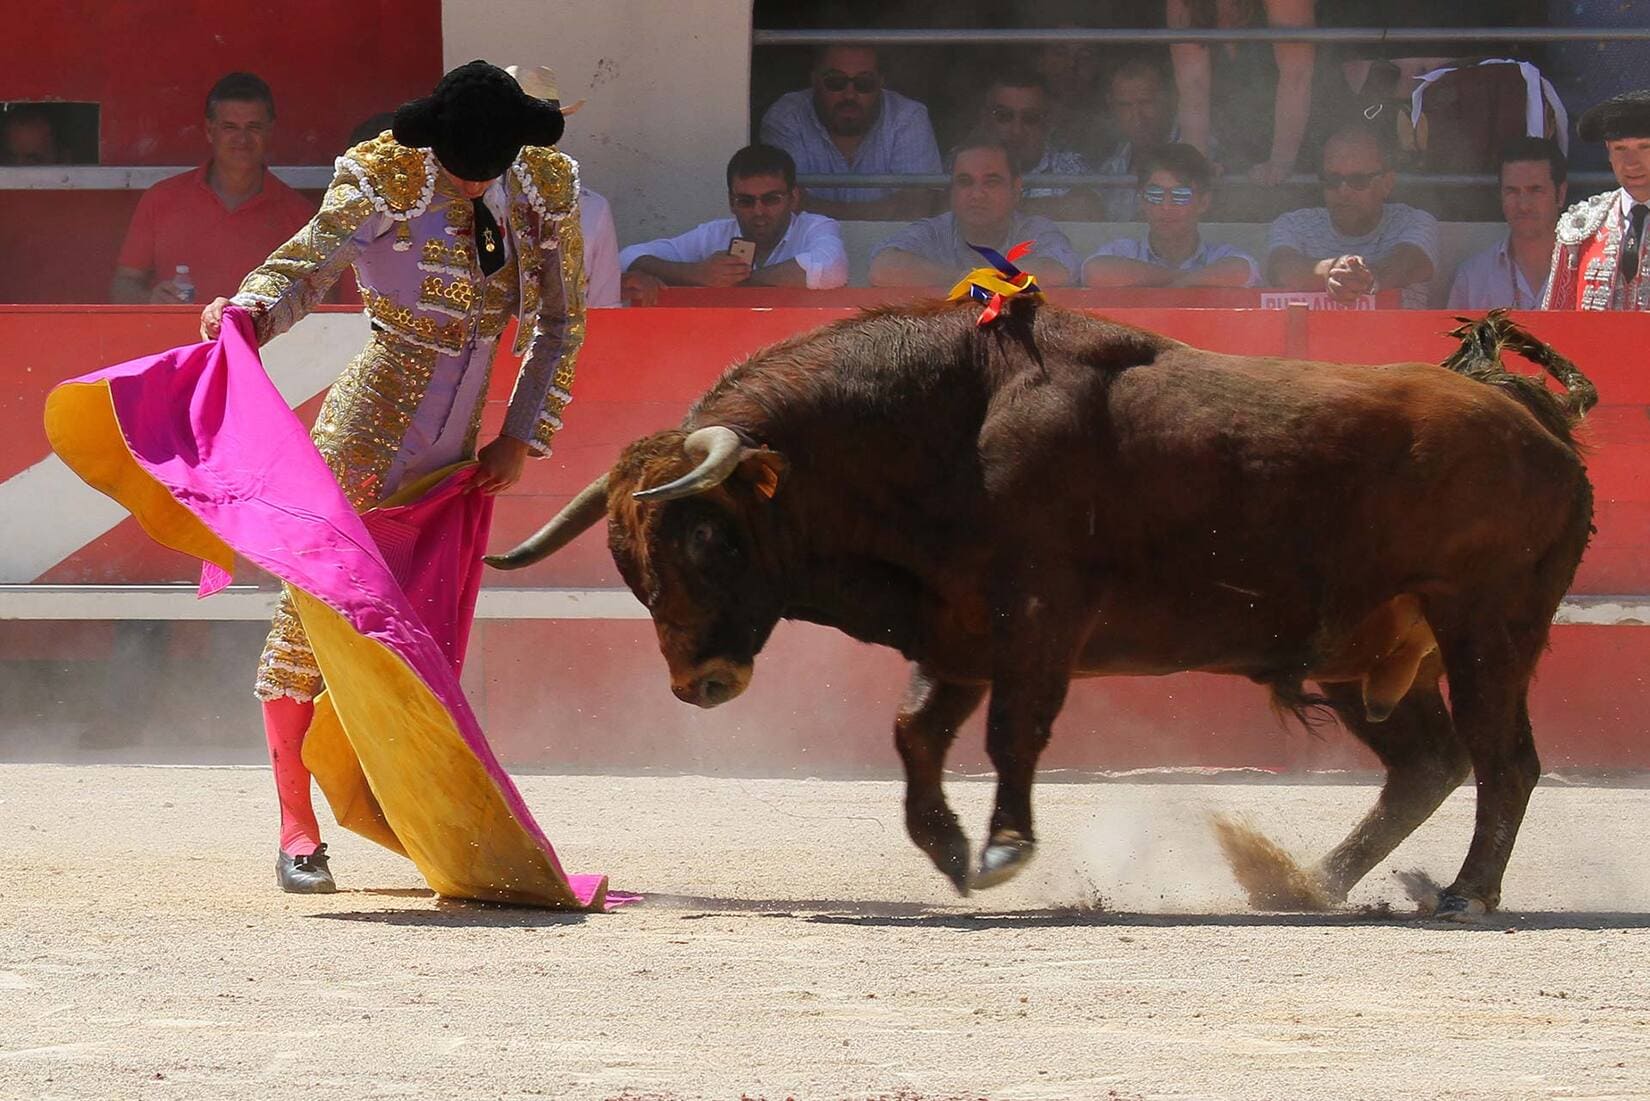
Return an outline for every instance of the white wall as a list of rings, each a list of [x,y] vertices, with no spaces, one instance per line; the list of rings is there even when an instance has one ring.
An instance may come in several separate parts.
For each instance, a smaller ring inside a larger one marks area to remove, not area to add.
[[[555,68],[563,103],[588,98],[586,106],[570,119],[561,147],[580,162],[584,183],[611,201],[621,244],[682,231],[706,219],[727,214],[724,174],[727,157],[748,141],[752,0],[443,0],[444,57],[449,68],[480,57],[496,64],[545,64]]]

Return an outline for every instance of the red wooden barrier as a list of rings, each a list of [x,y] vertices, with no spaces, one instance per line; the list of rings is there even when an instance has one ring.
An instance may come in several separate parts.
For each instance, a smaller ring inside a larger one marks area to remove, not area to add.
[[[897,655],[857,644],[819,627],[783,625],[762,657],[750,692],[725,708],[703,713],[672,698],[647,620],[564,620],[551,622],[488,621],[477,630],[466,680],[487,727],[510,760],[559,768],[797,769],[819,773],[894,767],[889,725],[906,671]],[[521,488],[500,502],[493,543],[502,546],[530,531],[607,466],[630,438],[676,422],[687,406],[724,367],[761,345],[851,313],[850,309],[662,309],[594,311],[566,427],[551,458],[535,464]],[[1263,690],[1238,679],[1189,674],[1086,682],[1074,689],[1047,760],[1053,768],[1250,767],[1283,770],[1368,766],[1364,752],[1337,732],[1318,739],[1281,726],[1266,708]],[[1530,314],[1523,320],[1590,374],[1603,396],[1588,428],[1600,527],[1576,584],[1577,593],[1650,594],[1650,380],[1630,350],[1645,346],[1650,319],[1639,315]],[[1643,716],[1650,714],[1650,632],[1627,626],[1558,627],[1531,704],[1539,742],[1549,767],[1650,768]],[[193,310],[0,307],[0,482],[45,457],[39,405],[50,384],[97,366],[190,338]],[[1279,354],[1292,345],[1311,358],[1355,362],[1443,358],[1453,320],[1442,312],[1334,313],[1294,317],[1258,310],[1107,309],[1107,315],[1221,351]],[[153,548],[129,520],[47,573],[42,581],[189,581],[195,569],[179,557]],[[553,560],[518,574],[488,577],[494,585],[611,588],[620,584],[599,534],[592,532]],[[985,768],[977,735],[964,734],[956,758],[963,767]],[[489,419],[497,423],[511,374],[502,363],[494,378]],[[353,349],[336,350],[340,367]]]

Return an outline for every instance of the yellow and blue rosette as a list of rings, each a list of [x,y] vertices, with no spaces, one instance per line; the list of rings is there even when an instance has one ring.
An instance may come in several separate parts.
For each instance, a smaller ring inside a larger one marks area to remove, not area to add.
[[[977,321],[978,326],[985,326],[997,318],[1006,299],[1017,296],[1042,293],[1033,275],[1018,268],[1014,263],[1032,251],[1035,242],[1028,240],[1015,245],[1004,255],[991,248],[970,243],[969,247],[982,255],[993,266],[976,268],[956,284],[946,297],[951,301],[970,299],[983,303],[984,307]]]

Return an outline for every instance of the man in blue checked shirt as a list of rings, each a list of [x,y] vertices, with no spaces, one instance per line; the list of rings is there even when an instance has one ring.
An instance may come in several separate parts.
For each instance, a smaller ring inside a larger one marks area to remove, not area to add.
[[[787,150],[800,174],[939,174],[942,162],[926,106],[885,88],[874,47],[835,45],[822,48],[815,57],[810,88],[784,94],[767,110],[760,127],[761,142]],[[817,188],[806,192],[805,205],[810,211],[841,219],[902,220],[920,216],[931,210],[932,194],[929,189]]]
[[[1017,264],[1046,288],[1072,285],[1078,270],[1078,258],[1068,238],[1049,218],[1020,211],[1017,206],[1023,180],[1007,148],[989,136],[979,136],[961,143],[954,152],[950,192],[951,208],[947,213],[917,221],[876,248],[871,257],[870,282],[876,286],[946,287],[980,265],[980,256],[971,246],[984,245],[1005,254],[1019,241],[1033,241],[1033,250]]]

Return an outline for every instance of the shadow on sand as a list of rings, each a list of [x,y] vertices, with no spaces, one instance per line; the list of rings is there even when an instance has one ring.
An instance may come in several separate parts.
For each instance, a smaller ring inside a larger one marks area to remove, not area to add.
[[[1350,909],[1325,912],[1138,913],[1091,907],[1057,907],[1010,910],[970,910],[966,903],[951,905],[842,899],[746,899],[645,892],[639,901],[619,908],[677,912],[684,921],[739,915],[831,925],[946,930],[968,932],[1046,928],[1178,928],[1182,927],[1269,928],[1359,928],[1373,925],[1501,934],[1521,931],[1650,929],[1650,914],[1609,911],[1511,911],[1495,913],[1469,923],[1443,922],[1420,912],[1382,908]],[[434,928],[543,928],[584,924],[591,914],[438,898],[428,890],[370,889],[348,893],[386,897],[431,900],[428,907],[318,913],[309,916],[319,919]]]

